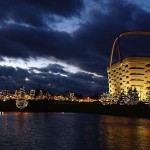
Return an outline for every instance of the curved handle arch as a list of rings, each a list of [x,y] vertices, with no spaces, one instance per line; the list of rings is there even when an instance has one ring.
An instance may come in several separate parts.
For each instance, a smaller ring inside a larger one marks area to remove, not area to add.
[[[124,32],[120,34],[120,35],[116,37],[113,43],[111,51],[110,62],[109,66],[111,69],[112,64],[112,60],[114,52],[114,49],[116,44],[121,37],[128,35],[150,35],[150,31],[127,31],[129,32]],[[119,59],[120,57],[120,51],[119,53]]]

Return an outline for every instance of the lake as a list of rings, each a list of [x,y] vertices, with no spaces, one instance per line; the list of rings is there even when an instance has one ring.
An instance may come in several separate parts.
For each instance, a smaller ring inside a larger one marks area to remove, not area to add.
[[[12,112],[7,113],[0,113],[0,150],[150,150],[150,119],[132,118],[125,117],[107,116],[97,115],[91,114],[69,113],[34,113]]]

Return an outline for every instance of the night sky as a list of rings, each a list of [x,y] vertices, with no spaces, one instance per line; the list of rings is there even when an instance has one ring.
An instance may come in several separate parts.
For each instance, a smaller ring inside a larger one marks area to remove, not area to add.
[[[150,5],[149,0],[67,0],[0,0],[0,90],[6,87],[9,89],[14,90],[25,84],[26,89],[41,87],[46,90],[50,90],[54,92],[60,92],[71,91],[86,95],[90,95],[96,92],[108,91],[108,85],[106,68],[109,64],[110,53],[113,41],[117,35],[125,31],[138,30],[150,31]],[[122,38],[120,42],[124,58],[129,55],[148,55],[150,47],[150,37],[140,36],[132,36]],[[116,55],[113,59],[117,59]]]

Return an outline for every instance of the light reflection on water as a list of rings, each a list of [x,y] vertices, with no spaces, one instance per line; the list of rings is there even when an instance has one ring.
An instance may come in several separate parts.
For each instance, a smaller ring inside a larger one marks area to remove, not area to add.
[[[150,150],[150,120],[148,119],[129,118],[125,117],[105,116],[86,114],[64,113],[10,113],[4,113],[0,115],[0,150],[47,150],[51,149],[52,150],[112,150]]]
[[[150,144],[149,146],[150,140],[150,120],[146,119],[141,119],[122,117],[116,117],[106,116],[102,116],[102,118],[100,124],[104,124],[104,128],[103,131],[105,131],[104,137],[102,139],[104,140],[100,143],[103,143],[104,146],[101,148],[109,149],[113,149],[132,150],[145,150],[150,149]],[[102,131],[101,129],[100,131]]]

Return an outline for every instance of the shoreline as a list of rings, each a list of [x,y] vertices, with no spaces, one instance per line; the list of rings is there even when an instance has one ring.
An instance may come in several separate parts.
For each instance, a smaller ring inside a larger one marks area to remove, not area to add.
[[[125,117],[144,118],[150,119],[150,109],[149,105],[141,104],[127,106],[125,105],[115,105],[117,104],[111,105],[103,105],[99,102],[93,102],[89,103],[85,102],[81,102],[61,101],[56,101],[44,100],[36,101],[32,100],[28,101],[28,106],[22,109],[17,108],[15,100],[10,100],[6,101],[0,101],[0,112],[36,112],[34,113],[43,112],[52,112],[79,113],[85,113],[103,115],[121,116]]]

